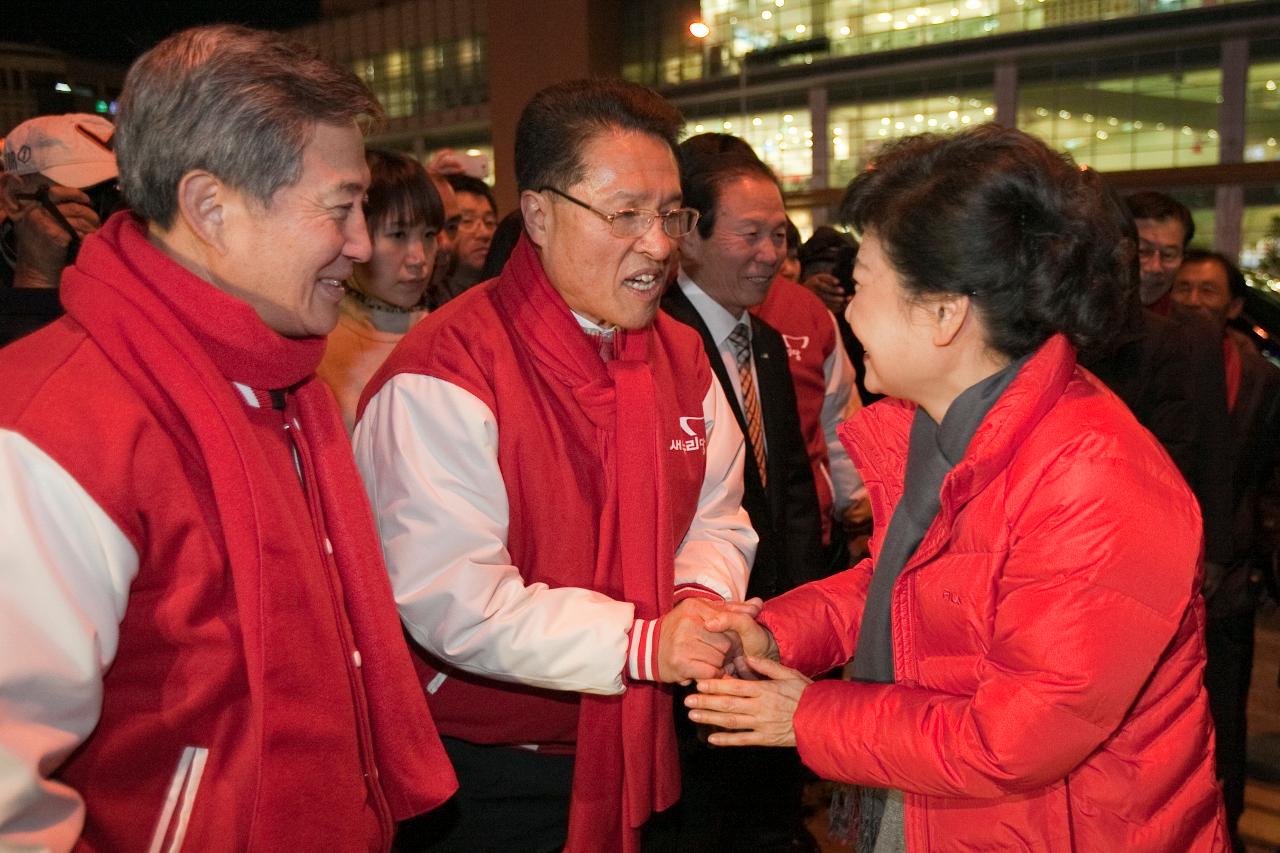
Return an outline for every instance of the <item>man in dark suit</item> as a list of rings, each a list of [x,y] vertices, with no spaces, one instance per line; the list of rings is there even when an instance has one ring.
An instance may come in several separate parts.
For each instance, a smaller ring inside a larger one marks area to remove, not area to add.
[[[787,349],[780,334],[748,311],[762,302],[786,255],[786,216],[779,185],[771,170],[749,150],[708,145],[708,139],[694,136],[679,147],[683,203],[700,211],[699,227],[680,241],[681,270],[662,301],[664,311],[700,332],[712,370],[723,388],[746,439],[743,503],[760,538],[748,590],[749,596],[772,597],[822,575],[820,509],[797,408]],[[687,726],[682,746],[683,801],[672,821],[676,837],[662,843],[677,850],[790,850],[801,832],[801,768],[794,750],[715,750],[697,742],[681,709],[676,717]]]
[[[1275,514],[1280,423],[1280,369],[1265,359],[1246,335],[1228,325],[1242,313],[1247,287],[1243,274],[1227,257],[1215,252],[1188,250],[1175,276],[1170,295],[1174,303],[1199,314],[1216,329],[1223,356],[1229,426],[1226,436],[1231,452],[1228,481],[1232,500],[1228,556],[1215,574],[1207,574],[1205,585],[1207,661],[1204,678],[1214,722],[1218,778],[1222,784],[1233,848],[1243,850],[1237,827],[1243,811],[1246,773],[1247,704],[1254,658],[1254,617],[1263,574],[1275,563]]]

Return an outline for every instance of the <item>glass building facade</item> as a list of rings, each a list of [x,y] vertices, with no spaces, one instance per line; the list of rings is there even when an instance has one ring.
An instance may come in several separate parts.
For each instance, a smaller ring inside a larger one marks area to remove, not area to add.
[[[738,74],[753,54],[775,53],[780,63],[812,63],[815,59],[858,56],[1063,27],[1113,22],[1249,0],[942,0],[706,0],[696,3],[662,0],[630,0],[625,4],[624,25],[629,35],[622,72],[630,78],[659,88]],[[710,31],[702,40],[692,38],[686,27],[695,20],[704,23]]]
[[[291,35],[315,46],[325,56],[353,70],[371,88],[387,111],[387,127],[372,139],[373,144],[410,151],[424,159],[435,149],[449,147],[456,149],[489,148],[487,7],[485,0],[438,2],[434,0],[408,0],[361,9],[359,2],[340,4],[342,11],[295,31]]]
[[[1199,244],[1216,246],[1250,263],[1280,230],[1280,103],[1280,3],[1261,0],[710,0],[621,0],[616,24],[618,73],[656,88],[682,108],[688,134],[711,131],[741,135],[776,170],[802,229],[825,222],[841,189],[891,140],[918,132],[946,132],[993,120],[1020,127],[1105,174],[1121,189],[1165,188],[1193,207]],[[487,99],[491,49],[486,32],[488,0],[404,0],[316,23],[301,34],[368,81],[388,109],[390,128],[376,142],[413,151],[425,159],[436,148],[491,150]],[[702,39],[690,32],[695,21],[706,25]]]
[[[487,97],[486,40],[479,35],[415,48],[392,50],[351,60],[350,67],[375,93],[392,119],[425,114],[462,107],[483,105]]]

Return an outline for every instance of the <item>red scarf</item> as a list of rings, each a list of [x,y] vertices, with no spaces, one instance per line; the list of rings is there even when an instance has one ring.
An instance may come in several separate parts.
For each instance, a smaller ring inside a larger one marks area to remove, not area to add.
[[[553,289],[529,240],[522,236],[494,291],[496,307],[543,370],[570,389],[597,430],[607,500],[600,517],[600,543],[594,570],[595,589],[622,589],[624,599],[634,604],[636,618],[654,619],[672,609],[674,558],[658,435],[657,403],[648,353],[653,329],[617,332],[615,358],[606,364],[584,334],[560,295]],[[670,690],[659,684],[632,683],[622,696],[582,695],[567,853],[602,850],[635,851],[639,846],[639,829],[652,813],[672,806],[680,794]]]
[[[176,263],[148,241],[144,225],[130,214],[117,214],[83,246],[78,264],[64,273],[61,295],[66,308],[138,394],[181,451],[207,472],[214,534],[222,537],[235,587],[251,695],[248,702],[251,730],[244,733],[262,754],[264,706],[282,697],[268,697],[264,672],[289,665],[272,659],[273,649],[263,641],[259,609],[264,576],[263,541],[279,508],[263,498],[271,471],[231,380],[260,389],[296,388],[297,406],[310,438],[311,464],[320,497],[320,509],[341,580],[345,611],[360,650],[374,754],[384,794],[397,820],[427,811],[450,797],[457,783],[440,744],[408,657],[372,518],[340,416],[329,392],[313,375],[324,351],[324,338],[285,339],[267,327],[247,304],[222,292]]]

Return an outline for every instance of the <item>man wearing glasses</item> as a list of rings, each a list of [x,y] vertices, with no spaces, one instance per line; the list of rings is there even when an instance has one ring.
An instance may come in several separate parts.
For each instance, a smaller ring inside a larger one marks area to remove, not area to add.
[[[1198,312],[1186,310],[1172,301],[1170,291],[1195,228],[1189,209],[1177,200],[1160,192],[1144,191],[1124,199],[1137,231],[1139,263],[1139,297],[1144,309],[1140,345],[1141,359],[1128,376],[1113,376],[1104,368],[1099,375],[1127,402],[1140,420],[1165,446],[1197,498],[1203,518],[1205,543],[1205,598],[1210,601],[1223,575],[1223,566],[1230,560],[1231,497],[1229,476],[1222,475],[1230,466],[1229,417],[1220,329]],[[1173,372],[1181,388],[1179,405],[1146,406],[1130,401],[1160,372]],[[1143,408],[1153,411],[1151,417],[1146,417]]]
[[[96,230],[120,202],[116,182],[118,171],[112,144],[114,126],[105,118],[87,113],[35,117],[17,126],[5,141],[3,150],[4,170],[0,177],[0,210],[3,214],[0,243],[0,346],[54,321],[63,312],[57,293],[63,269],[73,263],[81,240]]]
[[[1161,314],[1169,314],[1170,289],[1183,258],[1185,248],[1194,235],[1195,227],[1190,212],[1186,206],[1169,196],[1158,192],[1146,191],[1128,196],[1126,202],[1136,225],[1139,239],[1140,281],[1140,295],[1142,304]]]
[[[403,849],[637,850],[644,821],[679,797],[670,685],[721,671],[730,643],[702,627],[721,602],[741,599],[757,540],[741,507],[743,439],[694,333],[657,311],[677,240],[696,225],[697,212],[683,207],[674,150],[682,118],[667,101],[635,84],[599,80],[560,84],[540,92],[525,109],[516,130],[516,170],[526,231],[499,278],[471,289],[416,327],[369,384],[355,432],[356,456],[372,501],[402,619],[418,646],[420,675],[462,786],[451,807],[400,839]]]
[[[482,180],[471,175],[458,173],[447,177],[456,194],[460,215],[454,253],[456,260],[454,271],[449,283],[449,299],[454,297],[481,281],[481,273],[497,225],[496,203],[491,190]]]

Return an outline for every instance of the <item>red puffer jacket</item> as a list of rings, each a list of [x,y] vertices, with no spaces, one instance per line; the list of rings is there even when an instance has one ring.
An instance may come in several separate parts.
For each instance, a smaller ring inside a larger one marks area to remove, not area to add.
[[[1163,450],[1109,391],[1076,364],[1071,346],[1059,335],[1032,357],[976,431],[965,457],[943,482],[940,512],[893,588],[892,607],[896,685],[820,681],[806,688],[794,720],[800,756],[823,778],[905,791],[906,848],[911,851],[1212,851],[1228,849],[1220,795],[1214,778],[1212,729],[1202,682],[1204,613],[1200,590],[1201,522],[1193,497]],[[857,567],[768,602],[761,619],[776,636],[785,664],[813,674],[848,661],[854,651],[873,562],[864,559]],[[888,400],[868,408],[840,430],[869,491],[877,524],[871,554],[878,551],[902,490],[913,405]]]

